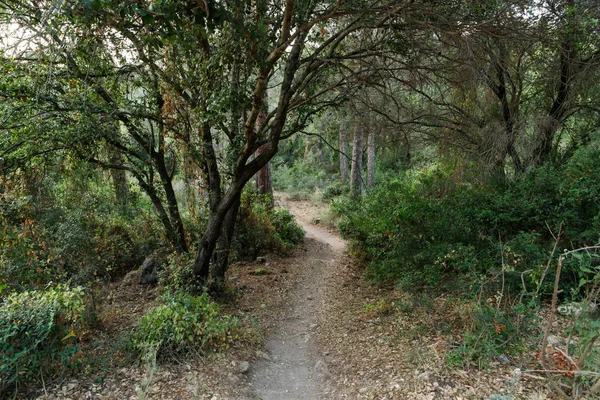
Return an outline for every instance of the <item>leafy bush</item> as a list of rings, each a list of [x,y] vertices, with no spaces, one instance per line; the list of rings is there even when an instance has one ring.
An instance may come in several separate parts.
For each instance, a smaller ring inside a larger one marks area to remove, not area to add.
[[[520,303],[514,307],[506,310],[501,310],[486,305],[480,306],[473,311],[472,318],[472,325],[463,335],[462,343],[446,355],[446,363],[453,368],[462,368],[472,365],[480,365],[503,354],[515,354],[525,349],[523,340],[527,335],[526,328],[533,325],[532,321],[534,317],[534,312]]]
[[[10,182],[0,180],[0,262],[3,266],[0,270],[0,283],[16,289],[43,287],[50,281],[72,281],[82,284],[101,278],[111,279],[140,264],[145,256],[158,246],[161,238],[156,234],[161,231],[152,215],[151,206],[144,203],[141,198],[133,198],[130,205],[115,207],[109,199],[111,194],[107,189],[89,182],[78,182],[74,189],[62,181],[54,182],[50,178],[48,183],[37,190],[37,195],[28,195],[25,178],[14,177]]]
[[[293,247],[301,242],[304,235],[302,228],[296,223],[293,216],[285,209],[277,207],[271,209],[269,199],[264,196],[246,191],[242,197],[234,239],[233,248],[238,258],[255,257],[262,252],[269,251],[283,251]]]
[[[284,192],[297,199],[314,199],[316,194],[320,197],[327,199],[340,194],[345,190],[340,185],[336,177],[318,165],[318,162],[311,156],[306,160],[291,166],[280,166],[273,171],[273,184],[276,189]]]
[[[0,304],[0,393],[11,387],[18,387],[39,378],[42,374],[54,373],[58,368],[71,366],[78,348],[78,340],[86,328],[84,295],[82,287],[70,288],[59,286],[43,291],[33,291],[11,294]]]
[[[186,290],[188,291],[194,289],[195,279],[193,272],[193,266],[195,254],[191,252],[184,254],[171,253],[168,257],[168,261],[162,270],[158,271],[158,280],[163,287],[168,291]]]
[[[592,146],[581,150],[561,169],[549,166],[537,169],[505,186],[471,185],[467,182],[457,183],[442,169],[425,170],[415,175],[404,175],[383,185],[366,197],[359,200],[341,199],[333,202],[333,206],[341,216],[340,230],[350,241],[351,249],[362,258],[371,277],[378,281],[399,283],[403,286],[436,286],[443,282],[469,283],[478,281],[478,277],[504,271],[507,287],[517,292],[523,289],[531,291],[542,285],[541,293],[547,293],[554,272],[544,273],[555,243],[554,236],[560,235],[559,248],[572,248],[598,243],[600,239],[600,175],[592,173],[600,167],[600,150]],[[574,262],[565,263],[566,278],[561,281],[561,289],[569,293],[586,274],[582,266]]]
[[[190,353],[203,350],[215,350],[227,347],[231,344],[235,336],[238,325],[237,319],[220,314],[219,306],[210,300],[209,295],[191,296],[178,292],[173,294],[165,294],[160,304],[150,309],[142,319],[138,328],[132,339],[135,348],[143,354],[156,351],[157,357],[165,357]]]
[[[294,216],[285,208],[276,207],[272,210],[271,221],[276,235],[283,243],[286,248],[291,248],[301,243],[304,237],[304,231],[296,221]]]

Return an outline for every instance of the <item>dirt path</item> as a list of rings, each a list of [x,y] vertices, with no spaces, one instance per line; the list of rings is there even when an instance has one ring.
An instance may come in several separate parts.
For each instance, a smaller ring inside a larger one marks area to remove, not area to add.
[[[337,236],[318,226],[313,225],[307,212],[299,202],[284,204],[296,216],[306,233],[305,247],[306,255],[301,264],[302,272],[298,283],[290,292],[286,311],[276,331],[268,339],[265,350],[260,359],[252,365],[250,379],[256,397],[264,400],[277,399],[317,399],[327,397],[330,391],[324,380],[325,365],[315,342],[314,333],[324,321],[325,297],[326,284],[332,277],[345,248],[345,242]]]
[[[443,294],[419,305],[414,294],[370,284],[364,277],[364,270],[345,254],[346,243],[324,227],[310,222],[323,213],[324,206],[304,201],[288,201],[284,205],[293,212],[306,231],[305,245],[292,251],[291,258],[268,254],[268,262],[249,261],[237,263],[228,271],[232,289],[238,296],[227,311],[243,320],[257,322],[261,331],[270,333],[265,347],[256,353],[257,338],[225,352],[157,366],[135,365],[120,366],[105,360],[107,373],[82,374],[32,389],[26,397],[41,400],[94,399],[202,400],[287,399],[324,400],[468,400],[498,398],[517,400],[545,400],[551,398],[540,376],[513,372],[534,368],[533,358],[515,365],[492,362],[486,370],[445,368],[445,355],[460,338],[461,333],[445,332],[441,329],[454,319],[464,318],[463,303],[449,302]],[[113,284],[111,297],[103,304],[102,323],[106,326],[130,328],[153,303],[156,290],[138,285],[128,285],[118,282]]]

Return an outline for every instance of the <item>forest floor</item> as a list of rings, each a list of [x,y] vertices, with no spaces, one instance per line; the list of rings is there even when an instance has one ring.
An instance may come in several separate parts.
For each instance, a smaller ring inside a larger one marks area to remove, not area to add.
[[[519,358],[489,363],[488,368],[465,370],[445,367],[444,356],[458,338],[451,333],[443,335],[435,327],[451,318],[461,317],[443,295],[433,299],[425,306],[413,302],[404,293],[370,284],[364,279],[364,271],[355,265],[346,253],[346,245],[333,229],[314,223],[325,207],[308,202],[285,199],[281,202],[294,213],[306,232],[305,244],[287,256],[267,255],[262,262],[243,262],[235,264],[228,273],[232,291],[224,310],[237,316],[248,326],[254,325],[265,336],[219,354],[205,354],[189,359],[165,363],[116,367],[116,360],[127,356],[123,354],[98,355],[98,362],[107,366],[100,374],[97,369],[59,382],[49,382],[43,387],[30,391],[30,398],[47,399],[266,399],[424,399],[508,399],[539,400],[552,398],[542,377],[526,371],[535,368],[535,356],[530,352]],[[118,333],[133,325],[154,302],[156,289],[145,286],[114,283],[98,308],[103,332],[95,341],[98,348],[117,339]],[[408,305],[401,309],[389,307],[393,300]]]

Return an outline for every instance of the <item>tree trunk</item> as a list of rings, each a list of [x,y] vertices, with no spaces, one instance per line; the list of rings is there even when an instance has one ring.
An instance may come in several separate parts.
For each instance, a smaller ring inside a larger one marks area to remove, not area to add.
[[[271,208],[274,206],[273,201],[273,191],[271,169],[270,162],[261,168],[261,170],[257,173],[256,178],[257,190],[259,194],[263,195],[267,195],[270,199],[270,204]],[[257,154],[260,155],[264,150],[265,146],[261,146],[257,151]]]
[[[364,126],[358,114],[355,118],[354,134],[351,169],[351,180],[350,184],[351,196],[355,197],[360,195],[362,191],[362,178],[361,174],[362,166],[363,141],[364,135]]]
[[[256,185],[258,193],[262,195],[266,195],[270,198],[269,203],[271,208],[275,207],[274,206],[273,191],[271,170],[270,166],[270,162],[262,167],[256,176]],[[264,111],[260,113],[257,119],[256,124],[256,130],[260,129],[261,126],[266,118],[267,107],[268,103],[268,98],[265,92],[263,107]],[[257,156],[261,154],[265,149],[267,145],[263,145],[258,148],[257,152]]]
[[[272,209],[274,206],[272,180],[270,162],[262,167],[256,176],[256,185],[258,193],[269,197],[269,204]],[[256,130],[258,131],[266,118],[269,109],[268,94],[267,90],[265,90],[263,96],[262,109],[256,121]],[[267,12],[267,0],[258,0],[256,3],[256,20],[258,21],[262,20]],[[259,155],[265,150],[265,146],[260,146],[257,151],[257,155]],[[261,59],[266,58],[267,54],[264,48],[261,52]]]
[[[345,115],[341,115],[340,119],[339,132],[339,148],[340,170],[341,181],[344,186],[347,182],[349,177],[349,170],[347,138],[348,121],[348,117]]]
[[[225,284],[225,275],[229,265],[232,241],[235,231],[235,226],[240,205],[240,194],[235,198],[234,203],[227,213],[224,220],[221,235],[217,243],[217,247],[213,255],[213,259],[211,263],[210,271],[210,275],[212,279],[211,286],[211,290],[215,292],[221,292]]]
[[[164,207],[162,202],[153,186],[149,184],[139,175],[135,175],[141,188],[150,198],[155,210],[157,213],[165,231],[167,238],[173,247],[180,253],[185,252],[179,248],[179,241],[177,232],[172,223]]]
[[[575,52],[571,43],[567,40],[563,45],[563,49],[560,56],[560,80],[556,95],[546,117],[537,123],[538,138],[538,142],[532,153],[532,158],[534,166],[540,166],[550,161],[554,138],[561,124],[564,122],[570,90],[574,76],[574,68],[572,64],[575,57]]]
[[[497,84],[492,84],[492,89],[500,102],[502,112],[504,127],[504,134],[505,138],[502,143],[498,148],[495,157],[492,172],[495,180],[504,181],[505,179],[504,163],[509,154],[513,161],[515,172],[519,173],[523,172],[523,166],[515,147],[517,132],[516,124],[518,115],[518,104],[515,100],[515,92],[509,100],[507,85],[507,78],[508,72],[507,61],[508,55],[503,44],[498,43],[498,54],[494,64],[497,80]]]
[[[257,168],[254,173],[246,177],[235,178],[227,192],[214,207],[212,207],[207,226],[203,236],[200,240],[193,268],[194,275],[199,284],[203,284],[207,282],[210,275],[210,266],[213,254],[220,236],[223,230],[226,217],[229,211],[239,200],[242,191],[245,185],[258,170]]]
[[[130,195],[126,172],[124,169],[110,169],[116,200],[119,205],[125,205],[128,203]],[[110,163],[117,166],[123,166],[123,160],[121,154],[115,151],[111,151]]]
[[[375,135],[371,127],[368,134],[367,149],[367,187],[370,189],[374,188],[375,184]]]
[[[263,106],[262,102],[267,85],[269,75],[267,70],[260,72],[257,81],[254,98],[253,108],[248,114],[244,128],[244,134],[246,138],[246,144],[237,158],[229,187],[222,196],[219,190],[211,204],[209,219],[205,232],[199,242],[197,253],[193,268],[194,276],[198,284],[205,284],[210,274],[210,262],[218,240],[222,232],[227,214],[232,207],[237,203],[244,187],[260,169],[270,161],[277,151],[281,133],[285,124],[291,97],[293,93],[292,82],[300,64],[300,57],[307,32],[301,32],[294,41],[285,66],[276,113],[272,122],[267,144],[262,153],[251,159],[257,139],[256,120]],[[203,130],[203,151],[207,159],[207,171],[210,178],[212,168],[217,166],[209,128]],[[213,173],[215,178],[219,178],[218,168]]]
[[[162,186],[165,193],[170,220],[176,233],[176,247],[177,252],[182,253],[188,252],[188,247],[185,238],[185,231],[174,189],[172,183],[172,177],[167,168],[165,161],[164,153],[160,150],[157,155],[154,157],[157,170],[161,179]]]

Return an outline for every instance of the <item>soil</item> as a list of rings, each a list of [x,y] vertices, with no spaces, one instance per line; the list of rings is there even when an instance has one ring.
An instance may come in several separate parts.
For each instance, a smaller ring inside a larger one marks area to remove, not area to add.
[[[442,295],[434,298],[425,308],[393,288],[385,289],[368,283],[364,278],[364,271],[347,256],[345,243],[332,229],[313,223],[324,208],[304,201],[281,200],[282,205],[290,209],[306,231],[304,245],[285,256],[267,255],[255,261],[235,264],[229,271],[230,297],[224,308],[249,326],[257,326],[264,336],[219,354],[209,354],[159,365],[139,365],[120,367],[115,362],[107,364],[107,371],[102,374],[81,375],[59,382],[47,382],[44,388],[38,388],[32,398],[47,399],[282,399],[424,399],[486,399],[490,398],[539,400],[554,398],[546,391],[544,378],[530,371],[537,368],[531,352],[520,359],[510,357],[508,362],[491,362],[487,369],[460,370],[445,368],[445,356],[461,332],[440,333],[436,326],[449,319],[464,316],[465,311],[452,304]],[[119,330],[132,325],[154,302],[155,290],[138,285],[124,287],[115,284],[99,308],[105,341],[114,341]],[[392,301],[404,301],[407,307],[401,310],[387,306]]]
[[[326,309],[326,283],[330,281],[343,254],[345,243],[337,236],[320,227],[310,224],[307,206],[300,203],[288,203],[284,205],[291,209],[306,232],[304,248],[305,253],[302,259],[301,271],[298,284],[290,291],[285,312],[278,327],[268,340],[261,358],[253,364],[249,382],[254,388],[254,396],[266,400],[293,399],[317,399],[330,392],[324,380],[324,364],[319,353],[314,334],[319,331],[319,327],[327,323],[327,315],[322,312]]]

